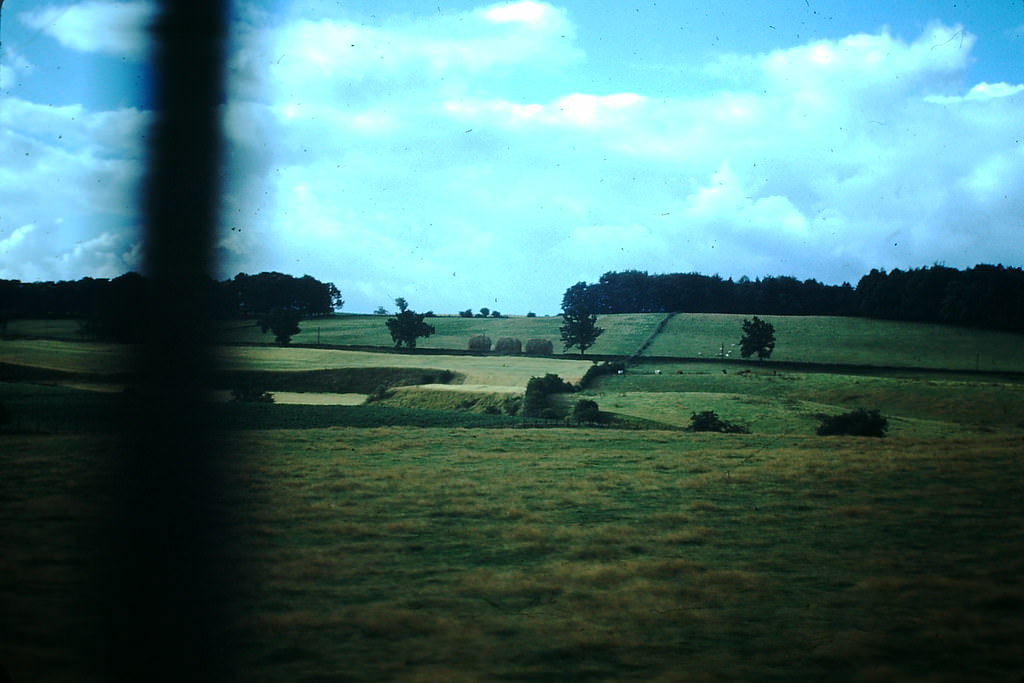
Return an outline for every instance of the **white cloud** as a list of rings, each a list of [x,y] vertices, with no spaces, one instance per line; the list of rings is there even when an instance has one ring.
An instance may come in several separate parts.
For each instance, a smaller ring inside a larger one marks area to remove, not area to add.
[[[394,21],[377,27],[337,18],[297,19],[277,28],[260,30],[251,26],[240,40],[232,64],[235,77],[240,77],[249,93],[279,101],[303,102],[345,99],[351,102],[390,91],[461,89],[478,78],[493,79],[500,71],[524,67],[552,70],[580,61],[582,53],[572,45],[575,31],[564,12],[544,3],[525,2],[497,5],[478,11],[414,20]]]
[[[31,72],[33,67],[30,61],[16,48],[9,47],[5,44],[1,53],[0,51],[0,90],[7,91],[15,86],[23,76]]]
[[[0,239],[0,278],[17,279],[24,281],[67,280],[79,279],[85,276],[111,278],[140,267],[140,244],[130,234],[123,232],[102,232],[92,238],[72,243],[64,244],[60,238],[63,226],[61,221],[56,221],[48,228],[32,225],[21,226],[5,239]]]
[[[984,100],[996,98],[1011,97],[1024,91],[1024,84],[1012,85],[1004,82],[992,83],[983,82],[974,86],[963,96],[954,95],[950,96],[935,95],[926,97],[927,101],[939,104],[955,104],[959,102],[975,100]]]
[[[520,22],[535,25],[540,25],[554,21],[559,17],[558,11],[548,4],[535,2],[528,0],[517,2],[496,4],[481,10],[481,14],[489,20],[497,23],[512,22]]]
[[[348,310],[368,311],[405,295],[416,308],[447,312],[485,305],[507,312],[556,312],[565,287],[613,269],[716,272],[727,277],[791,274],[831,281],[854,280],[874,267],[913,267],[940,261],[961,267],[1015,253],[1024,213],[1024,162],[1019,129],[1022,85],[965,82],[976,38],[959,26],[930,25],[913,41],[882,31],[802,44],[761,54],[726,56],[703,71],[717,74],[721,90],[651,93],[640,81],[626,91],[604,89],[581,77],[584,61],[569,14],[547,2],[497,3],[461,13],[387,17],[367,24],[333,14],[332,4],[277,25],[252,10],[232,43],[230,100],[223,109],[228,148],[222,236],[223,275],[274,269],[333,281],[344,291]],[[137,206],[146,115],[134,109],[91,112],[80,106],[54,108],[7,98],[0,110],[0,206],[0,273],[68,273],[87,266],[107,271],[137,259]]]
[[[36,225],[28,224],[15,229],[7,238],[0,240],[0,258],[7,258],[16,251],[19,247],[36,228]]]
[[[48,5],[19,13],[19,19],[29,27],[46,33],[68,48],[79,51],[104,53],[140,59],[146,55],[149,45],[147,29],[157,14],[155,3],[144,1],[117,2],[110,0],[85,0],[79,3],[64,5]]]
[[[59,107],[41,105],[14,98],[4,98],[0,107],[0,204],[5,208],[0,218],[0,274],[21,279],[73,279],[87,275],[112,277],[138,265],[138,198],[143,168],[143,136],[149,117],[135,108],[93,113],[78,105]]]
[[[574,52],[543,27],[568,20],[547,4],[529,2],[495,5],[459,18],[459,29],[438,30],[437,20],[374,28],[333,21],[298,22],[277,35],[281,63],[270,70],[272,99],[265,105],[251,105],[247,142],[272,140],[261,169],[250,168],[249,189],[274,199],[259,216],[251,215],[252,246],[282,269],[309,270],[344,287],[346,279],[364,283],[347,299],[354,310],[373,310],[384,292],[439,310],[458,310],[479,302],[504,310],[555,309],[565,286],[612,269],[695,270],[728,276],[786,274],[836,281],[855,279],[872,267],[906,267],[970,257],[965,245],[1015,240],[1013,210],[1021,202],[1021,155],[1006,152],[1018,118],[1010,106],[1016,86],[980,84],[957,95],[975,38],[960,28],[932,24],[912,43],[883,32],[815,42],[761,55],[732,57],[730,89],[699,96],[651,97],[642,92],[600,93],[577,91],[538,101],[508,97],[514,88],[492,89],[489,78],[511,67],[522,78],[540,67],[537,60],[489,42],[497,36],[513,43],[542,36],[549,59],[568,59]],[[943,105],[936,97],[970,99],[975,112]],[[333,87],[339,80],[354,88],[351,98]]]

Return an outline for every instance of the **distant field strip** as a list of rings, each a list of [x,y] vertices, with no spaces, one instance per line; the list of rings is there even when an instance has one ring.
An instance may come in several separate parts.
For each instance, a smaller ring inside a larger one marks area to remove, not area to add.
[[[855,318],[808,316],[767,316],[758,316],[774,325],[777,344],[771,360],[782,361],[997,371],[1024,371],[1024,338],[1016,334],[920,323],[897,322]],[[742,315],[684,313],[674,317],[654,339],[644,355],[695,358],[717,358],[723,349],[733,359],[738,359],[742,320],[751,317]]]
[[[388,367],[451,370],[464,376],[464,384],[503,388],[514,387],[524,388],[531,377],[554,373],[571,382],[578,382],[592,363],[585,361],[538,357],[477,356],[455,357],[398,353],[382,353],[282,347],[217,347],[216,352],[223,369],[229,371],[301,371],[327,369]],[[129,347],[115,344],[42,340],[8,340],[0,342],[0,362],[72,373],[113,374],[130,370]]]
[[[130,370],[129,347],[120,344],[47,340],[30,340],[20,339],[0,341],[0,362],[68,372],[104,374],[113,374]]]
[[[337,368],[409,367],[456,371],[465,377],[465,384],[495,387],[525,387],[531,377],[554,373],[571,382],[579,382],[591,362],[546,358],[491,356],[481,357],[471,356],[455,357],[409,354],[385,354],[368,352],[266,347],[231,347],[219,349],[219,357],[225,370],[259,370],[292,371]]]

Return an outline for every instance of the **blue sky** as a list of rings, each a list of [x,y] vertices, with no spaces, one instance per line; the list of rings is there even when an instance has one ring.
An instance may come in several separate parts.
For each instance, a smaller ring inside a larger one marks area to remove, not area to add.
[[[566,287],[611,270],[718,273],[724,277],[779,275],[851,283],[871,269],[988,263],[1024,266],[1024,145],[1024,0],[853,3],[817,0],[694,2],[443,2],[315,1],[234,3],[228,52],[229,98],[222,112],[227,148],[217,277],[272,269],[334,282],[344,294],[347,311],[367,312],[402,295],[417,309],[449,312],[485,306],[508,313],[556,313]],[[114,276],[140,266],[138,195],[145,162],[149,2],[5,0],[2,9],[0,76],[0,277],[34,280]]]

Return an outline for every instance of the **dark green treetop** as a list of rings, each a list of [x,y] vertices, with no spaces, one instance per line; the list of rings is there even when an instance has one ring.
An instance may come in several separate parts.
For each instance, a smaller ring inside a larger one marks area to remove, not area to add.
[[[421,337],[428,337],[435,332],[435,327],[424,322],[425,314],[419,314],[409,308],[407,300],[400,296],[394,301],[400,312],[386,321],[386,325],[395,344],[395,348],[399,348],[404,344],[410,349],[415,348],[417,339]]]

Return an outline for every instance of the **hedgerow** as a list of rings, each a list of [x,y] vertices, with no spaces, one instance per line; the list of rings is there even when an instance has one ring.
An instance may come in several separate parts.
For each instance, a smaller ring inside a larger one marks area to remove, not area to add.
[[[817,430],[817,435],[845,435],[875,437],[884,437],[888,427],[888,421],[877,409],[868,411],[862,408],[850,412],[833,416],[822,416],[820,425]]]

